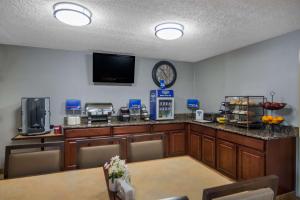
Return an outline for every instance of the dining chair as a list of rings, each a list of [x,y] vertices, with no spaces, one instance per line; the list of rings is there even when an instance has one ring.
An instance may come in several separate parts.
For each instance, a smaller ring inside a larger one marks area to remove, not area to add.
[[[52,142],[33,144],[28,144],[12,145],[6,146],[5,157],[4,178],[14,178],[26,176],[43,174],[57,172],[63,170],[64,144],[63,140],[58,142]],[[37,152],[36,149],[40,149]],[[41,149],[46,149],[42,151]]]
[[[117,192],[114,192],[110,191],[109,186],[109,174],[108,169],[107,169],[104,167],[102,167],[103,169],[105,180],[107,188],[107,190],[109,197],[110,200],[121,200],[121,199],[117,194]]]
[[[142,134],[129,136],[127,139],[127,158],[128,162],[132,162],[149,160],[158,159],[165,157],[166,147],[166,143],[165,134],[163,133],[151,133],[147,134]]]
[[[248,200],[275,200],[276,198],[279,178],[273,174],[269,176],[261,177],[253,179],[238,182],[226,185],[205,189],[204,188],[202,200],[210,200],[214,199],[223,200],[238,200],[243,199]]]
[[[83,169],[84,168],[91,168],[95,167],[102,166],[107,162],[114,156],[119,155],[121,159],[125,159],[126,145],[126,139],[122,137],[100,137],[98,138],[87,139],[81,140],[77,140],[76,142],[78,155],[77,162],[77,168]]]

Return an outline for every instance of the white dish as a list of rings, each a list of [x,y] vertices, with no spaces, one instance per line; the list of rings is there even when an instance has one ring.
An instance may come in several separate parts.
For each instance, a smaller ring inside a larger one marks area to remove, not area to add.
[[[209,123],[213,121],[203,120],[195,120],[193,121],[204,123]]]

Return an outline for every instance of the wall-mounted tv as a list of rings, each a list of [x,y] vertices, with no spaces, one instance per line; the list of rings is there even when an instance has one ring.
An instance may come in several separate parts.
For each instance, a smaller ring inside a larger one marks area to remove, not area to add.
[[[117,55],[113,54],[93,53],[93,82],[112,83],[134,83],[135,59],[135,56]]]

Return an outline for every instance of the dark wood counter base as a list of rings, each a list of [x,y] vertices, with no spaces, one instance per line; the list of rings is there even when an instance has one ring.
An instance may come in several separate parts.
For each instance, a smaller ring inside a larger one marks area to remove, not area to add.
[[[126,137],[132,134],[163,132],[166,134],[167,144],[166,154],[168,157],[172,156],[189,155],[227,176],[236,180],[244,180],[257,177],[274,174],[279,176],[279,186],[278,193],[281,194],[293,191],[295,190],[296,142],[296,137],[285,137],[269,140],[265,140],[253,137],[242,135],[232,132],[217,129],[193,123],[185,122],[180,122],[176,123],[150,124],[138,125],[118,126],[72,129],[69,128],[64,130],[65,142],[65,170],[76,169],[76,141],[78,140],[108,136],[121,136]],[[96,144],[88,144],[92,146]]]

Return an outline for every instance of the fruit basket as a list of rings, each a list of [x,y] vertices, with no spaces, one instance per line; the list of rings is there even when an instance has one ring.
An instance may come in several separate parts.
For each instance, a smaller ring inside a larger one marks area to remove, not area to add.
[[[286,103],[272,102],[266,102],[262,104],[262,107],[268,110],[278,110],[282,109],[287,105]]]
[[[223,124],[225,124],[227,120],[225,117],[217,117],[216,119],[218,123]]]
[[[262,121],[265,125],[265,128],[272,132],[273,131],[274,133],[275,128],[279,128],[279,130],[281,126],[280,125],[285,121],[284,117],[280,116],[275,116],[274,111],[279,110],[284,108],[287,104],[285,103],[274,102],[274,100],[275,92],[273,91],[270,92],[271,100],[270,102],[268,101],[262,104],[263,108],[267,110],[268,113],[268,109],[270,114],[271,115],[266,115],[262,116]]]
[[[271,124],[275,125],[279,125],[280,124],[285,120],[284,117],[280,116],[276,116],[266,115],[262,117],[262,122],[266,124],[270,124],[271,126]]]

